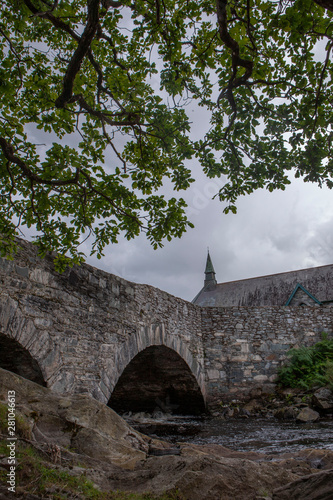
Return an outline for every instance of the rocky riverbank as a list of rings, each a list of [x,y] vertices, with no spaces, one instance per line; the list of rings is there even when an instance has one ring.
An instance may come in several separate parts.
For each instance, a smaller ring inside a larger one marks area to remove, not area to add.
[[[322,419],[333,418],[333,393],[331,389],[322,387],[311,390],[303,391],[300,389],[279,389],[270,393],[263,393],[259,390],[253,392],[252,397],[246,402],[235,400],[227,404],[222,403],[213,410],[213,416],[223,418],[274,417],[280,420],[295,420],[301,422],[314,422]]]
[[[22,498],[26,500],[49,499],[125,499],[126,495],[111,492],[119,491],[136,493],[138,499],[166,498],[177,500],[249,500],[270,499],[277,500],[333,498],[332,490],[333,478],[333,452],[326,450],[307,450],[297,453],[277,456],[257,453],[241,453],[216,445],[203,446],[184,444],[174,445],[148,437],[132,429],[127,423],[108,407],[85,395],[66,396],[53,393],[49,390],[4,370],[0,369],[1,431],[0,464],[0,499]],[[8,492],[8,480],[10,469],[8,458],[8,391],[15,391],[16,447],[15,494]]]

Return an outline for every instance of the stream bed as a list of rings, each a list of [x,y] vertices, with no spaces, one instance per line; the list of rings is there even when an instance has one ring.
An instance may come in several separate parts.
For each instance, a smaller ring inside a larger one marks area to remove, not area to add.
[[[185,442],[197,444],[218,444],[239,451],[254,451],[268,453],[295,452],[307,448],[328,449],[333,451],[333,419],[323,420],[318,422],[304,424],[293,421],[281,421],[274,418],[264,418],[230,419],[185,417],[169,416],[156,419],[148,418],[139,418],[140,421],[131,419],[126,419],[135,429],[150,436],[159,438],[173,443],[180,442]]]

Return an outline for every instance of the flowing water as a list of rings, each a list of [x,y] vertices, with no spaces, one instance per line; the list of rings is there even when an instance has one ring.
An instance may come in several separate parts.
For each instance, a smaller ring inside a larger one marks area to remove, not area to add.
[[[128,419],[129,423],[140,432],[172,442],[185,442],[197,444],[218,444],[239,451],[255,451],[269,453],[294,452],[306,448],[328,449],[333,451],[333,420],[322,420],[316,423],[301,424],[294,421],[280,421],[274,418],[262,418],[230,419],[182,417],[171,416],[152,419],[139,416],[139,419]]]

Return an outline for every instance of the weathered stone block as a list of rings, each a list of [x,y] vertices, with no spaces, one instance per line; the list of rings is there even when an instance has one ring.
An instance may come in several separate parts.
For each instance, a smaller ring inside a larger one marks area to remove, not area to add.
[[[16,273],[23,277],[28,277],[29,275],[29,268],[25,267],[21,267],[16,265],[15,267]]]
[[[216,380],[220,378],[220,372],[218,370],[214,369],[213,370],[209,370],[207,371],[207,375],[209,380]]]
[[[253,380],[256,382],[262,383],[267,381],[268,380],[268,376],[266,375],[257,375],[253,377]]]

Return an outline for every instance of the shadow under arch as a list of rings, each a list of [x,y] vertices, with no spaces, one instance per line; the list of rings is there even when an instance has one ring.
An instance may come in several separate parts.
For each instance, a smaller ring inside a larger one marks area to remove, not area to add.
[[[141,327],[139,331],[135,334],[130,336],[128,340],[122,344],[115,354],[114,360],[110,360],[108,364],[101,374],[101,378],[104,382],[105,387],[104,396],[105,400],[108,400],[125,368],[137,354],[148,347],[158,345],[163,345],[172,349],[184,360],[197,381],[204,399],[206,402],[206,391],[204,370],[198,360],[194,358],[186,343],[178,336],[168,334],[163,324],[159,323],[155,323],[145,327]]]
[[[143,329],[139,337],[134,336],[123,346],[116,357],[115,362],[116,373],[113,371],[111,383],[111,395],[107,404],[113,409],[119,413],[130,411],[144,411],[151,412],[158,409],[168,412],[191,415],[204,413],[205,409],[204,375],[199,363],[194,359],[186,345],[180,339],[173,336],[167,336],[163,325],[153,325]]]
[[[38,363],[31,355],[27,349],[26,349],[15,340],[4,335],[5,334],[0,333],[0,367],[4,369],[12,372],[40,385],[46,387],[46,381],[45,381],[40,367]]]
[[[21,309],[18,302],[8,295],[4,293],[0,300],[0,333],[2,341],[0,348],[0,354],[2,361],[0,366],[21,376],[47,387],[52,388],[57,379],[62,368],[62,362],[59,347],[53,343],[51,336],[47,330],[41,330],[36,327],[33,320],[26,314]],[[11,355],[11,351],[16,354]]]

